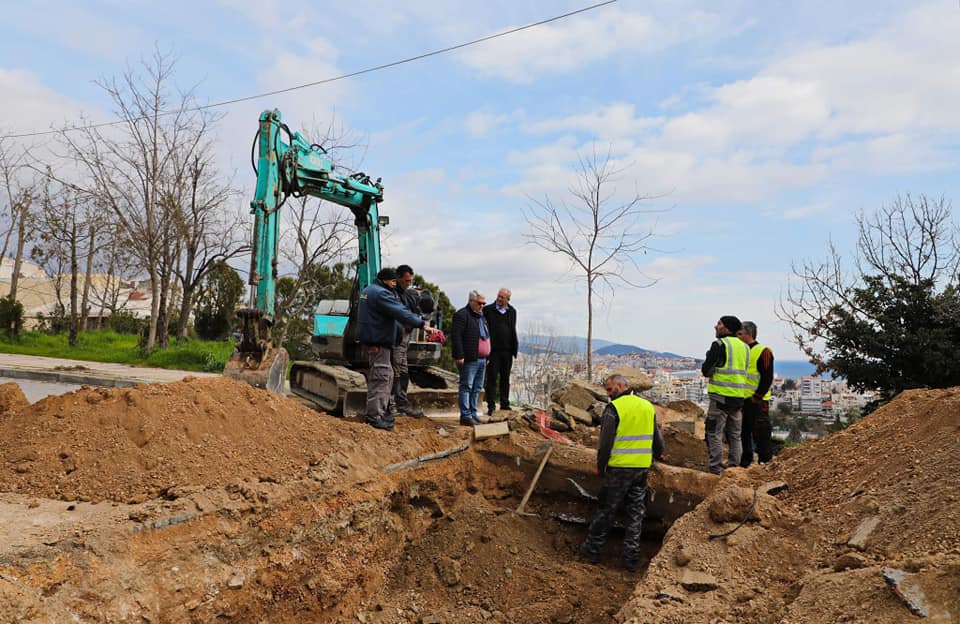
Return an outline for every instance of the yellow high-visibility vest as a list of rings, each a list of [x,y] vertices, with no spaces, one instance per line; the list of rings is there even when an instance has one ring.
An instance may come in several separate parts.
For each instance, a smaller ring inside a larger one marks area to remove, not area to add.
[[[736,337],[727,336],[720,339],[725,348],[725,363],[723,367],[717,368],[711,376],[708,385],[708,393],[729,397],[746,398],[752,395],[756,385],[751,386],[747,376],[747,369],[749,354],[749,349],[743,341]]]
[[[648,401],[635,395],[625,394],[611,401],[617,410],[619,422],[608,466],[624,468],[649,468],[652,462],[655,415],[655,407]]]
[[[748,381],[752,384],[754,393],[758,387],[760,380],[760,376],[758,368],[758,361],[764,349],[769,348],[757,342],[749,347],[750,351],[747,372]],[[769,401],[772,396],[769,387],[762,400]]]

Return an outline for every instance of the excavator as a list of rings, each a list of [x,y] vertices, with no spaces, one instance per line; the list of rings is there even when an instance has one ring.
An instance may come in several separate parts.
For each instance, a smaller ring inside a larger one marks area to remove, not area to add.
[[[357,316],[359,293],[374,281],[381,267],[380,232],[390,219],[379,212],[384,190],[380,180],[359,172],[341,176],[323,146],[308,141],[298,132],[292,132],[282,120],[281,113],[275,109],[261,113],[255,142],[259,153],[254,169],[257,179],[255,196],[250,205],[254,221],[249,279],[250,293],[249,306],[236,311],[242,322],[241,338],[224,371],[224,375],[283,395],[289,358],[287,350],[274,342],[270,331],[276,320],[276,282],[278,278],[279,227],[281,211],[288,197],[310,196],[342,206],[352,211],[358,235],[357,271],[349,300],[325,300],[318,303],[310,348],[317,360],[294,362],[290,369],[290,391],[328,412],[343,416],[356,416],[365,412],[367,355],[357,340]],[[439,360],[441,344],[429,340],[422,330],[415,330],[407,352],[411,384],[408,395],[413,406],[426,411],[449,408],[456,404],[457,376],[433,365]],[[419,292],[420,309],[429,325],[440,328],[438,302],[427,289]]]

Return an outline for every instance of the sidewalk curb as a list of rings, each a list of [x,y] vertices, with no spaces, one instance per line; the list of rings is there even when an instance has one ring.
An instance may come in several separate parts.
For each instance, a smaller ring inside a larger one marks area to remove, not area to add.
[[[129,387],[142,383],[157,383],[157,381],[142,378],[130,377],[121,378],[99,374],[85,374],[72,371],[62,371],[43,369],[28,369],[20,367],[12,368],[0,367],[0,377],[57,383],[61,383],[107,387]]]

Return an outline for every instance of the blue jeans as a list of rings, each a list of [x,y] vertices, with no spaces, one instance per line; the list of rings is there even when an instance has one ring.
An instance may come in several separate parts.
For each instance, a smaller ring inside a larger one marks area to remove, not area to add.
[[[479,359],[471,362],[466,362],[459,367],[459,389],[458,400],[461,419],[478,419],[477,408],[479,393],[484,383],[486,359]]]

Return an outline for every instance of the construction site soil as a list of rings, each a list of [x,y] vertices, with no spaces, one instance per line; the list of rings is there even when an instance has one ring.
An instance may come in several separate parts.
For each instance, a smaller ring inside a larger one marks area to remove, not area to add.
[[[469,622],[771,622],[960,622],[960,389],[909,392],[842,432],[783,451],[771,464],[727,471],[719,478],[703,473],[704,444],[692,434],[666,428],[667,466],[655,464],[645,538],[648,563],[635,575],[621,568],[617,530],[600,565],[579,563],[576,554],[600,484],[592,448],[549,440],[515,416],[509,435],[476,440],[470,428],[428,419],[401,419],[392,433],[320,413],[293,401],[226,379],[207,378],[121,389],[84,389],[30,405],[13,383],[0,386],[0,622],[339,622],[453,624]],[[522,513],[516,511],[551,443],[546,467]]]

